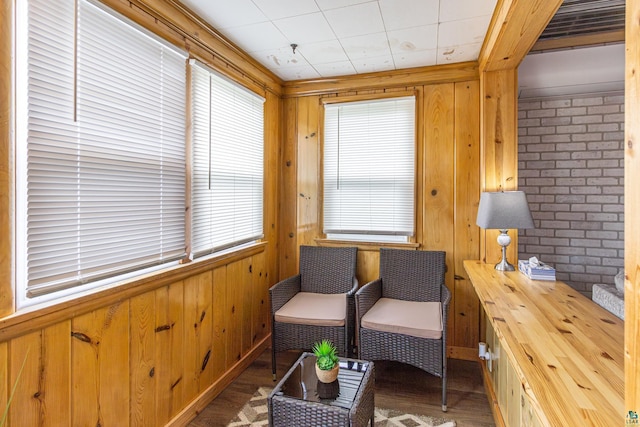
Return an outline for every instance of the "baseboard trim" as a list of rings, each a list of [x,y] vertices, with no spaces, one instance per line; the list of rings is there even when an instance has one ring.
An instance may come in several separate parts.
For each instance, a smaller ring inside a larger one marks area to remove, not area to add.
[[[478,361],[478,347],[473,348],[465,347],[451,346],[447,346],[447,356],[450,358],[463,360],[474,361]]]
[[[271,342],[271,335],[269,334],[264,338],[248,353],[243,358],[237,362],[217,380],[191,402],[178,414],[166,424],[166,427],[180,427],[185,426],[191,421],[214,399],[240,375],[249,365],[255,361],[266,348],[268,348]]]

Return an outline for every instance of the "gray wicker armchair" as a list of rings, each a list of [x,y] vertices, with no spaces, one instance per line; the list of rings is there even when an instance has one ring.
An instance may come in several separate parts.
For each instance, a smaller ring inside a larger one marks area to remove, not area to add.
[[[299,274],[283,280],[270,288],[272,328],[272,367],[273,379],[276,380],[276,352],[292,349],[310,350],[314,342],[329,338],[336,346],[340,356],[347,357],[351,355],[355,326],[355,310],[354,295],[358,287],[356,269],[357,247],[330,247],[300,246],[300,265]]]
[[[446,392],[447,371],[446,346],[447,316],[451,295],[445,284],[445,253],[440,251],[418,251],[380,248],[380,277],[362,287],[355,295],[359,358],[366,360],[391,360],[413,365],[431,374],[442,378],[442,410],[447,411]]]

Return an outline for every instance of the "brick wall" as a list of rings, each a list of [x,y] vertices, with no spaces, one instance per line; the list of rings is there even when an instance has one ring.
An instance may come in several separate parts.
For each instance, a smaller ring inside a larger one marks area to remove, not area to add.
[[[614,276],[623,267],[624,245],[623,201],[624,161],[624,98],[622,94],[611,94],[601,96],[552,98],[539,100],[524,100],[519,102],[519,189],[526,193],[537,229],[519,231],[519,258],[524,259],[534,256],[555,266],[557,278],[590,297],[592,285],[596,283],[613,283]]]

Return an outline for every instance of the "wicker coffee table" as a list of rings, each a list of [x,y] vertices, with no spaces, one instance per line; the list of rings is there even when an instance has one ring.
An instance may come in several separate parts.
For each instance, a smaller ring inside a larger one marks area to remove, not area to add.
[[[337,381],[331,384],[323,384],[318,381],[315,371],[316,357],[311,353],[303,353],[268,396],[269,426],[367,426],[370,420],[374,426],[374,362],[345,358],[340,358],[340,368]]]

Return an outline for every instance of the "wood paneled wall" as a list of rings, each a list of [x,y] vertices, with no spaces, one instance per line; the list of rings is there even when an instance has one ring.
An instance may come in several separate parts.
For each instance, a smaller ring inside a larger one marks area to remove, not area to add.
[[[281,211],[283,228],[280,246],[280,270],[282,277],[296,271],[298,247],[302,245],[323,245],[352,244],[325,241],[321,226],[322,192],[321,172],[322,164],[322,98],[340,96],[382,96],[391,91],[412,91],[416,93],[417,102],[416,235],[412,246],[422,250],[444,250],[447,254],[447,266],[446,283],[453,295],[450,314],[449,333],[449,354],[454,357],[476,359],[479,336],[479,303],[462,266],[462,260],[479,258],[479,231],[475,223],[479,193],[479,128],[479,83],[477,79],[407,86],[393,86],[389,84],[383,89],[357,88],[361,84],[370,85],[369,81],[354,76],[351,85],[353,90],[308,95],[307,88],[298,96],[293,96],[291,86],[285,89],[289,96],[284,102],[286,128],[284,138],[282,187],[284,204]],[[361,285],[378,277],[379,250],[377,245],[359,244],[357,275]]]
[[[501,191],[517,189],[517,145],[517,69],[512,69],[495,71],[483,72],[480,77],[480,96],[482,104],[481,123],[482,147],[480,167],[481,171],[481,191]],[[482,232],[480,259],[489,263],[497,263],[501,258],[501,247],[497,244],[498,230],[484,230]],[[517,262],[517,250],[518,246],[517,229],[509,231],[512,240],[507,250],[507,258],[512,264]]]
[[[13,247],[12,228],[12,198],[9,190],[13,182],[11,160],[12,156],[11,141],[11,110],[12,104],[11,97],[12,79],[11,75],[12,69],[12,30],[13,12],[12,1],[3,0],[0,9],[0,237],[0,288],[0,317],[9,314],[13,311],[13,295],[11,291],[13,258],[12,253]]]
[[[4,373],[0,395],[0,407],[4,409],[11,386],[18,384],[10,409],[8,426],[80,426],[162,426],[177,416],[174,424],[181,425],[199,410],[198,404],[188,406],[200,395],[213,397],[229,383],[242,367],[251,361],[252,352],[259,352],[268,342],[270,323],[268,296],[269,278],[264,249],[215,267],[148,291],[60,321],[26,334],[20,334],[20,324],[14,327],[16,336],[0,344],[0,372]]]
[[[626,1],[626,10],[625,100],[625,248],[625,405],[625,410],[640,412],[640,251],[640,222],[638,218],[640,210],[640,192],[638,188],[640,184],[640,120],[640,69],[640,1]]]

